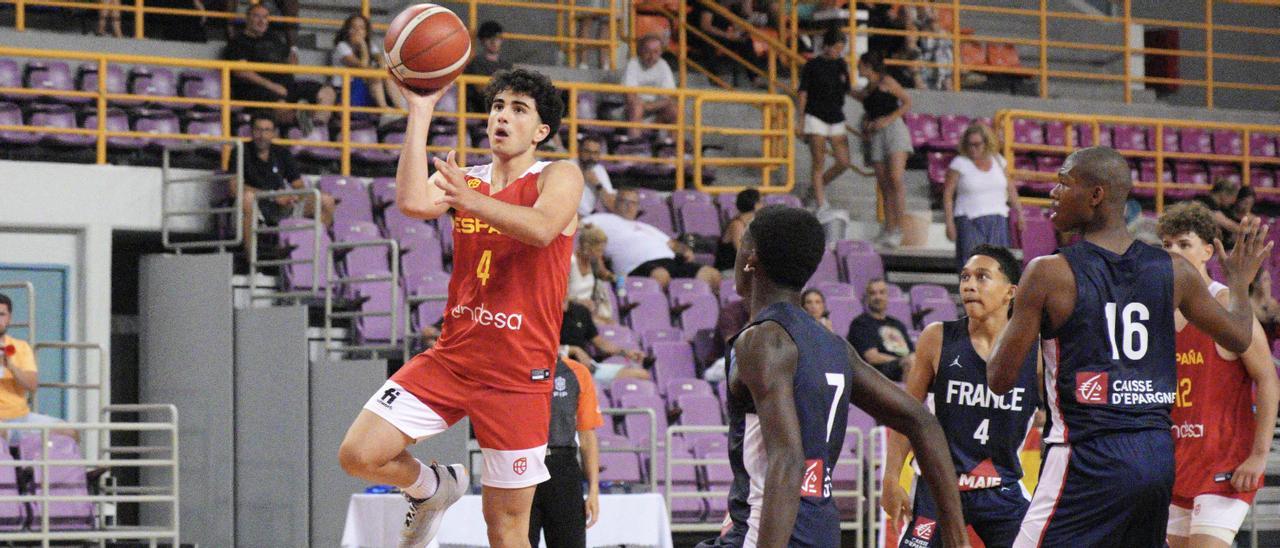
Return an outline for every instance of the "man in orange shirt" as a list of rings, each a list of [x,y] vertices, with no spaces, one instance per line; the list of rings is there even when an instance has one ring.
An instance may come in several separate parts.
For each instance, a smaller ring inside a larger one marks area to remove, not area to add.
[[[530,518],[529,540],[531,546],[539,546],[539,533],[546,537],[546,545],[561,548],[586,548],[585,530],[596,523],[599,513],[599,453],[595,429],[603,425],[592,375],[584,364],[562,357],[555,369],[548,448],[545,463],[551,477],[536,487]],[[584,502],[583,482],[585,478],[588,488]],[[576,452],[582,456],[580,465]]]
[[[28,394],[35,391],[38,386],[37,366],[32,348],[26,341],[14,338],[6,333],[12,317],[12,302],[7,295],[0,294],[0,348],[6,351],[0,351],[0,423],[9,424],[27,424],[63,422],[56,418],[31,412],[28,402]],[[14,430],[8,434],[10,441],[15,441],[22,431]],[[38,431],[28,429],[27,434],[38,435]],[[10,345],[15,349],[11,356],[7,350]]]

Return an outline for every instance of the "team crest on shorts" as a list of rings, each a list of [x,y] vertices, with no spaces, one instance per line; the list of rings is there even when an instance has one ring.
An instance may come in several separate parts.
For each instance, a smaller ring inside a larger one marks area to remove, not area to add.
[[[912,535],[917,538],[926,541],[931,541],[933,535],[936,529],[936,521],[922,516],[917,518],[912,531]]]
[[[1076,402],[1086,404],[1104,404],[1107,402],[1108,380],[1108,372],[1078,372],[1076,376]]]
[[[514,472],[518,475],[523,475],[527,470],[527,457],[520,457],[514,461],[512,467]]]

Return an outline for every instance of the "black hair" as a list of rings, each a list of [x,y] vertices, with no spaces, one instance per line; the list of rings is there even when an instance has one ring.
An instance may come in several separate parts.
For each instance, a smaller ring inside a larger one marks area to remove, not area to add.
[[[1211,188],[1211,193],[1216,193],[1229,191],[1233,189],[1239,190],[1242,186],[1233,180],[1228,178],[1217,178],[1214,182]]]
[[[477,33],[477,37],[481,40],[485,40],[496,36],[503,33],[504,29],[498,22],[490,20],[482,23],[479,27]]]
[[[737,210],[741,213],[749,212],[755,209],[756,205],[761,200],[761,194],[757,189],[749,188],[738,193],[735,199],[735,205]]]
[[[262,120],[267,120],[271,122],[274,128],[276,125],[276,121],[271,112],[267,110],[256,110],[252,112],[250,122],[250,127],[256,124],[257,121]]]
[[[1256,198],[1256,193],[1252,186],[1242,186],[1237,195],[1237,201],[1239,201],[1248,198]]]
[[[365,39],[367,50],[371,53],[373,52],[372,45],[372,28],[370,20],[361,13],[354,13],[346,18],[338,32],[335,34],[334,43],[335,48],[339,44],[348,40],[350,33],[350,28],[354,20],[361,19],[365,22],[366,34]]]
[[[504,91],[527,95],[534,99],[537,111],[542,123],[549,126],[549,133],[539,144],[555,137],[560,127],[565,107],[560,92],[547,76],[537,72],[518,68],[497,72],[484,90],[485,104],[491,106],[496,95]]]
[[[755,247],[755,251],[764,274],[777,285],[794,290],[801,290],[816,270],[823,256],[825,244],[825,234],[821,224],[810,211],[800,208],[792,208],[781,205],[772,205],[760,210],[747,228]]]
[[[11,314],[13,309],[11,300],[6,294],[0,293],[0,305],[4,305]]]
[[[822,44],[824,48],[845,42],[845,35],[841,30],[834,25],[832,25],[823,33],[823,42]]]
[[[873,50],[862,54],[859,59],[859,64],[865,64],[876,74],[886,74],[885,56],[883,52],[877,50]]]
[[[594,142],[602,146],[602,151],[607,152],[607,142],[601,135],[588,133],[583,136],[580,140],[580,143],[590,142]]]
[[[979,255],[989,257],[998,263],[1000,270],[1013,285],[1019,284],[1021,273],[1021,263],[1008,248],[1003,247],[990,244],[980,244],[971,250],[968,258]]]

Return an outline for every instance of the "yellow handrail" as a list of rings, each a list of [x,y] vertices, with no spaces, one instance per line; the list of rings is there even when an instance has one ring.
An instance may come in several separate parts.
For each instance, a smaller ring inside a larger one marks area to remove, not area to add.
[[[608,7],[579,6],[574,3],[544,3],[514,0],[453,0],[466,5],[466,12],[458,14],[467,22],[469,30],[478,28],[478,6],[554,11],[559,16],[568,15],[572,21],[579,15],[609,18],[608,38],[581,38],[577,36],[575,23],[570,25],[569,33],[559,32],[554,36],[507,31],[503,35],[505,40],[560,44],[568,49],[568,60],[575,67],[578,52],[584,49],[596,49],[605,52],[609,70],[617,69],[618,32],[617,25],[619,0],[608,0]],[[26,30],[26,7],[33,6],[134,13],[134,38],[145,38],[145,14],[151,14],[234,20],[243,20],[245,13],[150,6],[146,5],[144,0],[136,0],[133,6],[100,2],[84,2],[73,0],[0,0],[0,4],[13,4],[16,10],[15,29],[21,31]],[[345,18],[300,17],[272,14],[271,22],[334,28],[341,27]],[[357,11],[367,17],[371,16],[370,0],[360,0],[359,7],[353,7],[353,13]],[[386,31],[387,22],[373,22],[374,31]]]
[[[332,142],[281,139],[280,144],[337,148],[341,150],[340,173],[349,176],[353,150],[399,150],[400,145],[351,142],[352,113],[403,114],[396,109],[350,106],[350,86],[353,78],[374,79],[388,78],[383,70],[273,64],[7,47],[0,46],[0,56],[92,62],[100,75],[96,91],[70,91],[0,87],[0,93],[39,96],[95,98],[97,119],[97,128],[58,128],[23,125],[1,126],[0,130],[33,132],[44,134],[75,134],[96,136],[96,163],[107,163],[107,137],[148,137],[162,139],[219,140],[232,135],[232,108],[239,107],[335,113],[339,118],[339,138]],[[691,168],[695,185],[709,192],[728,192],[740,187],[729,185],[708,186],[702,180],[703,166],[715,166],[760,169],[759,188],[762,192],[788,192],[795,184],[793,155],[794,135],[788,124],[793,117],[792,103],[786,96],[713,90],[630,88],[613,84],[581,82],[555,82],[570,95],[563,123],[574,137],[584,127],[657,129],[671,134],[677,152],[670,157],[604,156],[603,160],[670,165],[674,168],[676,188],[686,188]],[[222,135],[162,134],[108,130],[105,123],[111,102],[123,100],[156,103],[191,103],[218,110]],[[121,64],[176,67],[217,71],[221,81],[220,98],[160,97],[107,91],[108,67]],[[232,72],[249,71],[340,78],[339,104],[333,106],[277,103],[237,100],[230,98]],[[678,120],[673,124],[589,119],[578,117],[578,97],[583,93],[619,95],[641,93],[668,96],[677,104]],[[467,120],[487,120],[487,114],[466,112],[468,86],[487,84],[488,77],[462,75],[456,85],[458,110],[435,112],[436,118],[455,122],[459,156],[465,162],[467,154],[484,154],[488,150],[468,146]],[[727,128],[705,124],[700,108],[704,102],[753,106],[763,114],[762,122],[758,129],[750,127]],[[704,157],[701,145],[706,135],[718,135],[737,140],[759,138],[760,156]],[[576,158],[578,140],[570,138],[567,152],[549,152],[541,155],[548,158]],[[690,137],[696,144],[685,159],[685,144]],[[426,146],[427,152],[446,152],[447,146]],[[691,120],[685,116],[688,107],[696,111]]]
[[[1134,187],[1155,189],[1155,208],[1157,213],[1162,212],[1166,200],[1165,189],[1209,190],[1210,185],[1164,182],[1165,159],[1210,161],[1222,164],[1234,164],[1240,167],[1242,183],[1246,186],[1251,186],[1251,174],[1253,165],[1269,165],[1280,166],[1280,157],[1254,156],[1249,138],[1256,132],[1280,136],[1280,125],[1248,124],[1191,120],[1066,113],[1009,109],[998,111],[993,122],[1003,135],[1002,153],[1005,158],[1008,177],[1022,180],[1030,179],[1055,180],[1057,174],[1017,169],[1014,160],[1015,154],[1021,152],[1055,153],[1065,155],[1074,150],[1074,125],[1087,123],[1092,134],[1092,143],[1098,143],[1102,125],[1121,125],[1137,127],[1140,131],[1150,128],[1153,143],[1147,143],[1151,150],[1117,150],[1123,157],[1153,159],[1155,163],[1155,181],[1135,181]],[[1239,133],[1242,141],[1242,155],[1189,153],[1165,150],[1164,134],[1167,130],[1176,128],[1195,128],[1207,131],[1222,130]],[[1066,126],[1066,145],[1055,145],[1015,143],[1013,137],[1013,123],[1016,119],[1063,122]],[[1280,194],[1280,188],[1254,187],[1255,192],[1262,194]]]
[[[920,60],[912,61],[892,59],[887,64],[923,68],[948,67],[951,71],[951,90],[961,90],[963,72],[974,71],[986,73],[1015,75],[1037,78],[1040,97],[1049,97],[1052,79],[1088,80],[1122,85],[1124,102],[1133,102],[1132,89],[1135,84],[1183,85],[1205,89],[1205,107],[1214,108],[1217,90],[1224,89],[1270,92],[1280,91],[1280,86],[1253,82],[1221,81],[1221,62],[1264,64],[1259,70],[1271,69],[1269,65],[1280,62],[1280,55],[1261,55],[1218,52],[1215,47],[1215,33],[1230,33],[1257,36],[1280,36],[1280,29],[1219,23],[1214,20],[1215,0],[1203,0],[1203,21],[1189,21],[1134,16],[1131,0],[1116,0],[1120,14],[1113,16],[1069,12],[1048,9],[1048,0],[1040,0],[1018,8],[982,5],[973,0],[947,0],[940,2],[921,0],[874,0],[865,3],[905,7],[930,7],[950,10],[950,31],[903,30],[858,26],[855,17],[849,17],[848,32],[850,36],[904,36],[910,38],[931,37],[951,40],[951,62],[942,64]],[[1039,51],[1034,66],[1016,67],[963,63],[961,57],[961,45],[967,43],[983,44],[988,42],[1033,46]],[[962,15],[987,14],[1009,17],[1033,18],[1038,24],[1037,36],[1026,38],[972,35],[963,32]],[[1105,51],[1121,55],[1121,74],[1051,69],[1048,58],[1049,50]],[[1204,33],[1204,46],[1179,50],[1130,46],[1133,25],[1185,29]],[[1132,69],[1133,55],[1153,55],[1204,59],[1203,76],[1135,76]],[[1120,42],[1096,43],[1050,39],[1050,30],[1053,23],[1063,21],[1085,21],[1108,25],[1121,25]],[[790,12],[790,36],[783,40],[793,54],[797,52],[798,34],[804,32],[799,25],[799,2],[792,1]],[[1273,7],[1277,4],[1269,0],[1217,0],[1236,5],[1234,10]],[[851,40],[849,63],[853,68],[859,55],[856,40]],[[766,41],[772,47],[778,46],[773,41]]]

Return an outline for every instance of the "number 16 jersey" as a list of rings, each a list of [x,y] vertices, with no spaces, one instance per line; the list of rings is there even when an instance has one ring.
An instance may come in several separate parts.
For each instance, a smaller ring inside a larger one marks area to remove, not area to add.
[[[1055,330],[1048,326],[1043,329],[1044,369],[1048,415],[1046,443],[1076,443],[1102,434],[1151,430],[1169,430],[1176,380],[1172,258],[1166,251],[1135,240],[1123,254],[1117,254],[1085,240],[1057,251],[1067,260],[1075,279],[1076,293],[1074,310],[1065,322]]]

